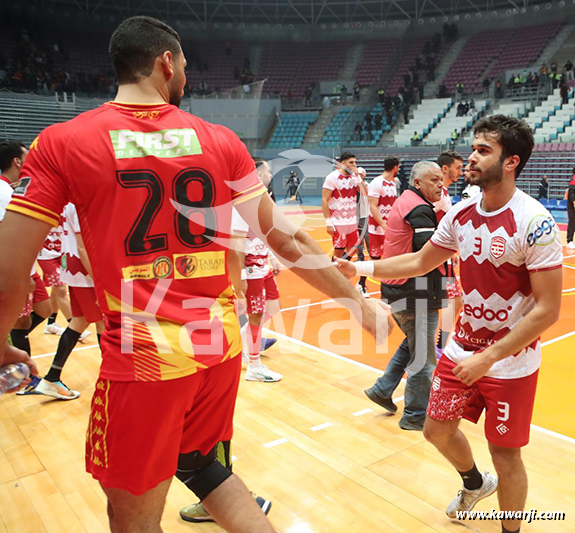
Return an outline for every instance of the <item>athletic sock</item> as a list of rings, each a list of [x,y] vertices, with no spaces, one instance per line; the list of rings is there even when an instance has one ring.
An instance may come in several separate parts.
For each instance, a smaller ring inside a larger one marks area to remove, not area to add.
[[[483,479],[481,474],[477,468],[475,464],[474,464],[473,468],[466,472],[459,472],[464,484],[465,489],[470,490],[475,490],[480,489],[483,483]]]
[[[97,333],[97,336],[98,344],[100,347],[101,349],[101,340],[102,334]]]
[[[359,285],[365,289],[366,287],[366,283],[367,277],[365,276],[361,276],[359,280]]]
[[[68,327],[64,332],[60,338],[56,354],[49,370],[45,377],[46,381],[55,382],[60,381],[62,370],[70,354],[76,345],[81,335],[82,334],[73,330]]]
[[[46,320],[46,317],[43,317],[32,311],[31,316],[31,325],[29,329],[28,328],[28,333],[30,333],[39,325],[45,320]]]
[[[50,325],[55,323],[57,317],[57,313],[58,312],[54,313],[48,317],[48,321],[47,324]]]
[[[261,333],[261,327],[255,325],[249,324],[248,328],[247,337],[249,361],[249,367],[253,368],[257,367],[261,365],[260,353]]]
[[[31,352],[30,344],[28,336],[28,329],[11,329],[11,337],[13,346],[19,349],[25,351],[29,356]]]

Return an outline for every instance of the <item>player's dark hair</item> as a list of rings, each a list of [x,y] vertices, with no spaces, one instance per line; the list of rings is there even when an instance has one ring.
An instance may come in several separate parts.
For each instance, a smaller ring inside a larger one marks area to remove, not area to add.
[[[574,176],[575,174],[575,165],[572,170],[573,174]]]
[[[339,158],[337,158],[337,161],[340,162],[356,157],[356,155],[350,152],[345,152],[341,154]]]
[[[264,158],[256,156],[257,157],[252,157],[253,160],[255,164],[256,169],[260,167],[263,164],[267,162]]]
[[[391,157],[386,157],[384,161],[384,171],[390,171],[394,168],[400,164],[399,158],[390,156]]]
[[[457,160],[459,161],[463,161],[463,157],[457,152],[452,150],[447,150],[449,151],[444,151],[438,156],[437,163],[441,168],[445,165],[449,167]]]
[[[14,140],[0,140],[0,172],[4,172],[8,170],[12,166],[14,158],[20,158],[22,155],[26,147],[24,143]]]
[[[157,19],[145,16],[134,16],[123,21],[114,32],[110,40],[109,53],[120,84],[126,84],[137,83],[151,75],[156,58],[169,50],[175,58],[181,53],[180,37],[173,28]]]
[[[529,125],[523,120],[513,117],[500,114],[482,118],[478,121],[474,127],[473,131],[474,135],[483,134],[493,135],[502,148],[501,161],[514,155],[518,155],[520,160],[515,172],[515,178],[517,178],[529,159],[533,150],[534,144],[534,139],[533,132]]]

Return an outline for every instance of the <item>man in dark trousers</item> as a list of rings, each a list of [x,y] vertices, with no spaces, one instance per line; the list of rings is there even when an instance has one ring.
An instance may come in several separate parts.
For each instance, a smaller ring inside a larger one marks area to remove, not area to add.
[[[544,199],[548,199],[548,187],[549,187],[547,175],[544,175],[539,183],[538,188],[538,195],[537,200]]]
[[[575,243],[573,240],[575,229],[575,166],[573,169],[573,177],[570,183],[566,193],[567,199],[568,222],[567,233],[567,248],[575,251]]]

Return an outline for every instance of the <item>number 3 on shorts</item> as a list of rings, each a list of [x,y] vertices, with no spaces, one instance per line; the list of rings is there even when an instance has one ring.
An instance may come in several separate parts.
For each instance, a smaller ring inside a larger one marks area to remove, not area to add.
[[[498,404],[498,410],[501,416],[497,416],[497,420],[504,422],[508,420],[510,415],[510,407],[509,403],[499,401]]]

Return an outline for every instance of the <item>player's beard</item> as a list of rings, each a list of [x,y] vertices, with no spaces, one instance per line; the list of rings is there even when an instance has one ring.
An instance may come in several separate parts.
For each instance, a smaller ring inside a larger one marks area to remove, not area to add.
[[[469,179],[469,184],[478,186],[483,189],[492,187],[498,184],[502,181],[503,173],[503,161],[499,161],[483,171],[479,174],[477,173],[477,169],[471,168],[471,170],[475,170],[475,173],[470,174]]]
[[[169,103],[174,106],[179,107],[181,103],[182,99],[182,90],[181,85],[178,81],[178,83],[174,83],[169,89]]]

